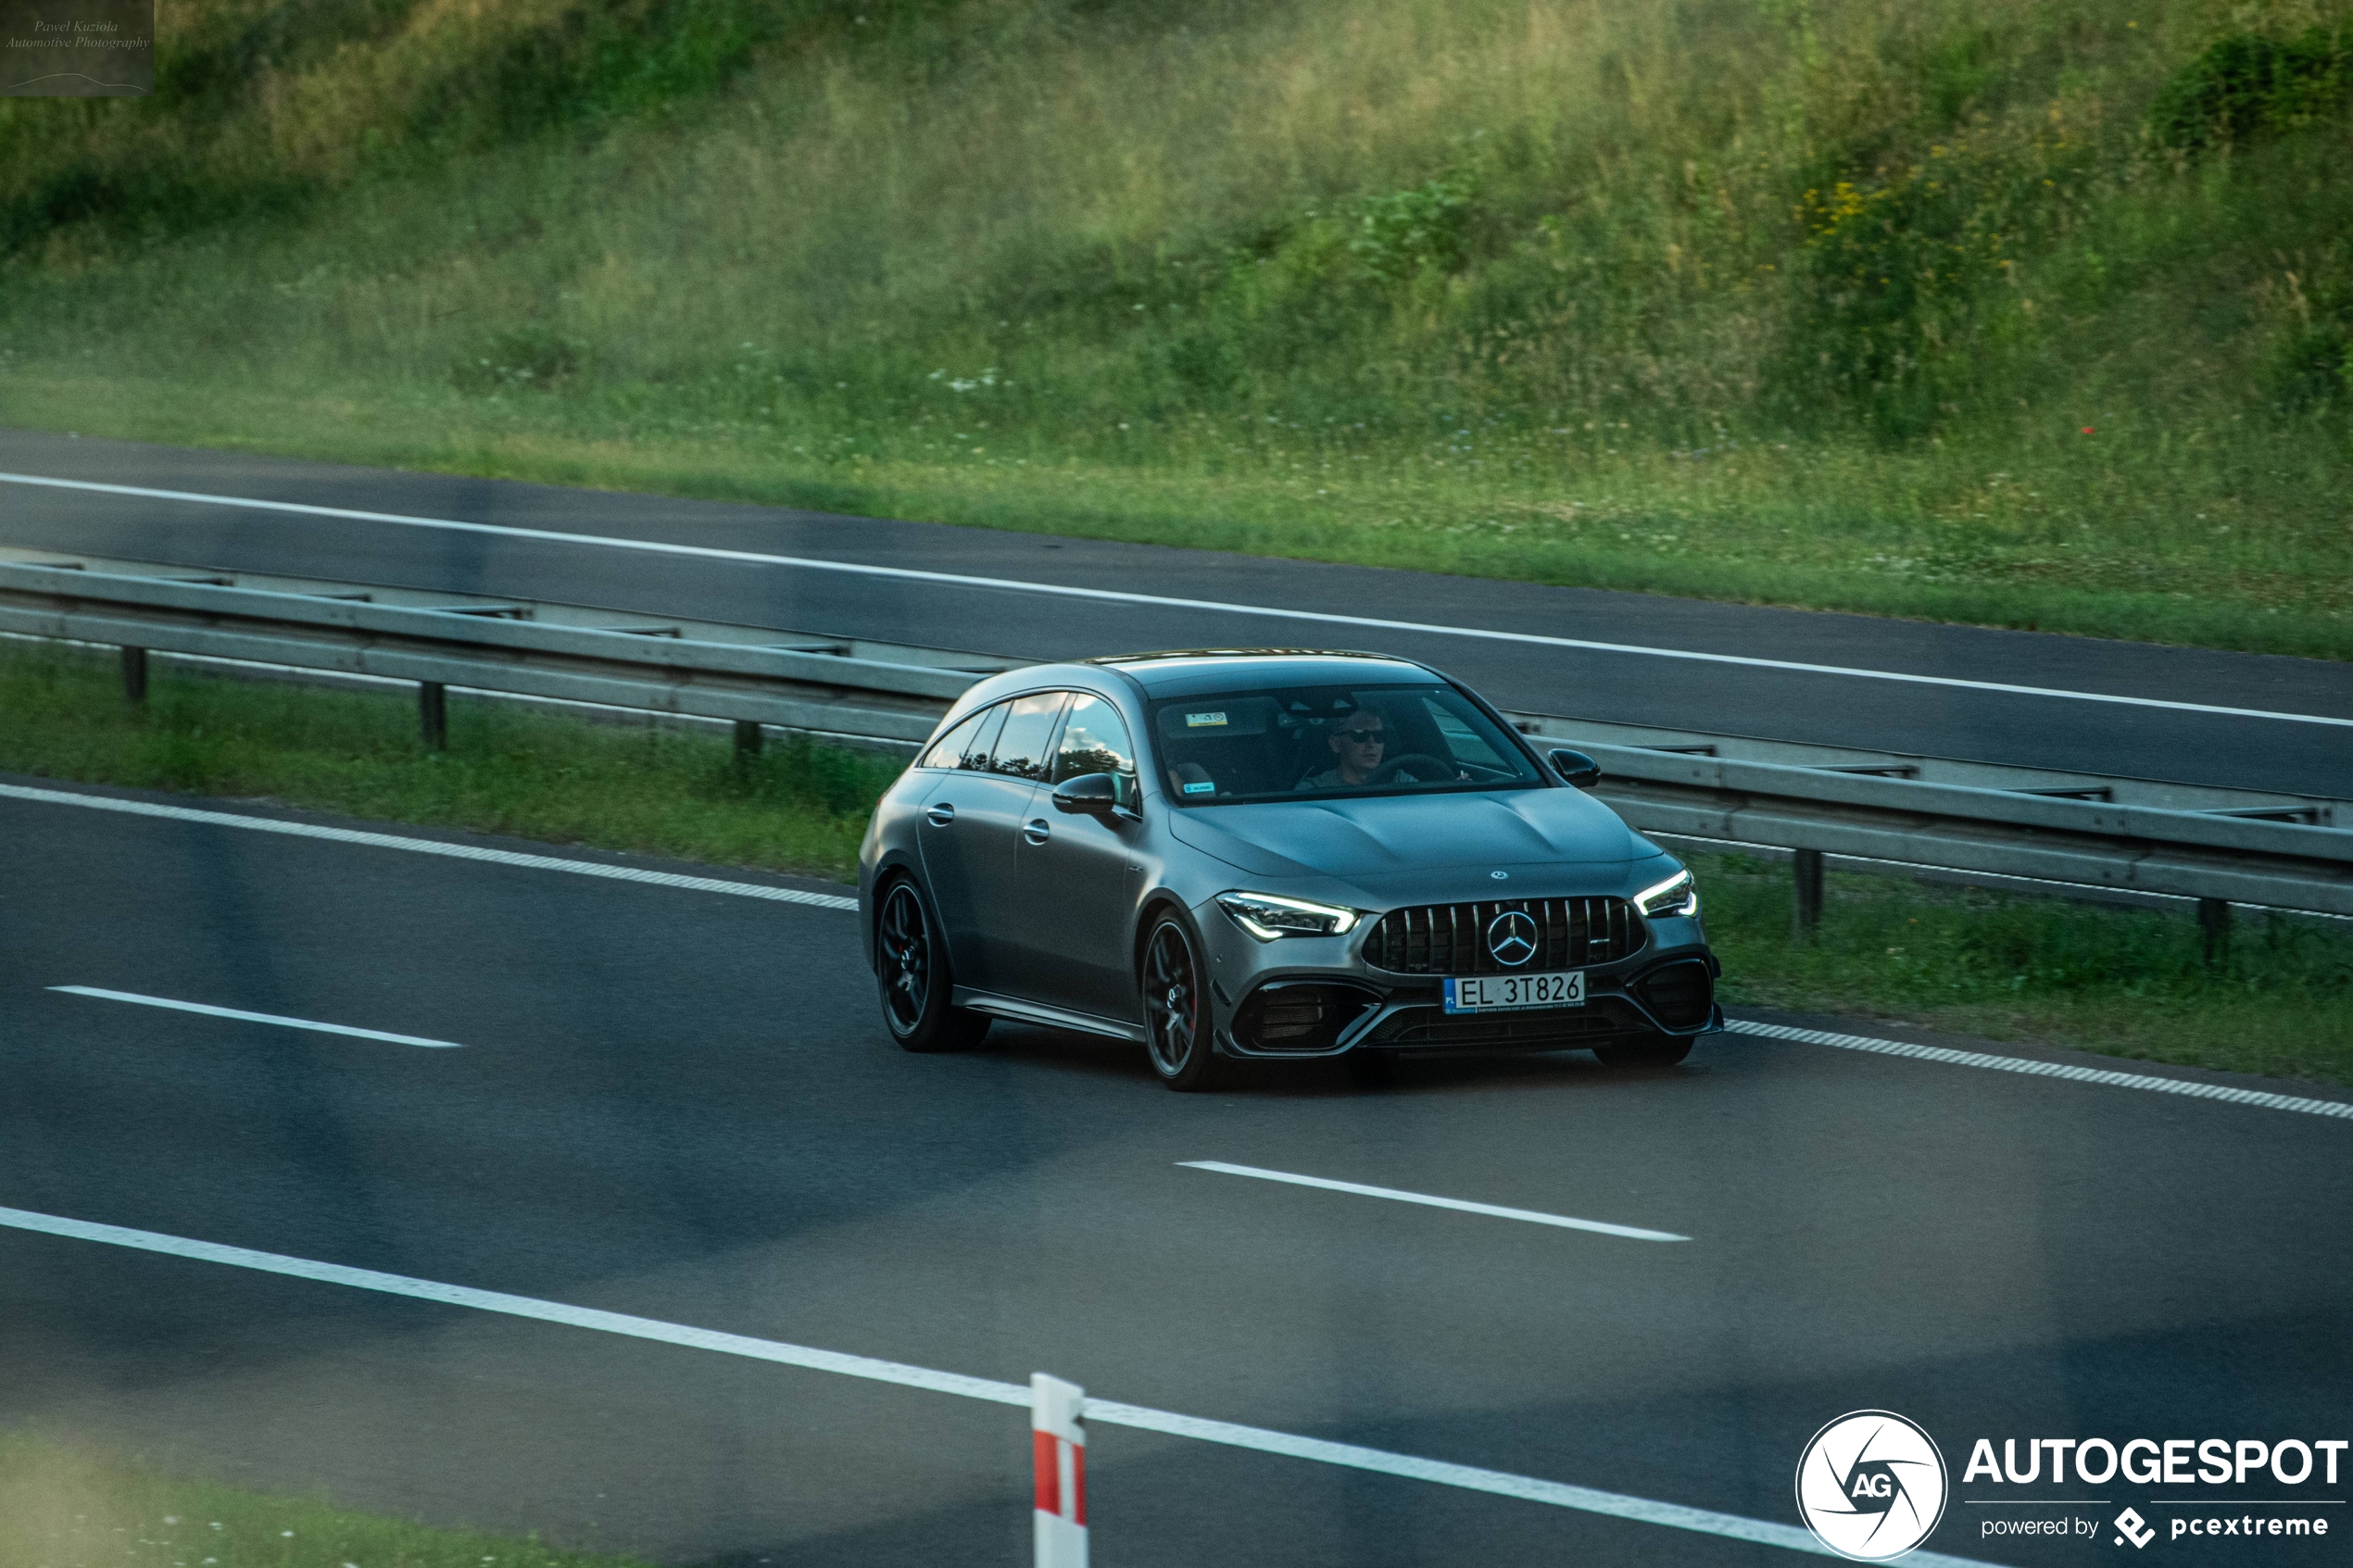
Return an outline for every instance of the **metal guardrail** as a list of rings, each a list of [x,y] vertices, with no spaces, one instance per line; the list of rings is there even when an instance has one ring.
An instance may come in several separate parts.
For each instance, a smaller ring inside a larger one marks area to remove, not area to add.
[[[1017,662],[947,650],[812,638],[754,628],[628,615],[506,599],[171,569],[137,562],[27,560],[34,552],[0,552],[0,632],[123,646],[127,688],[144,688],[144,652],[151,650],[417,683],[429,742],[446,735],[442,694],[453,686],[725,721],[913,743],[924,741],[955,697],[977,678]]]
[[[1831,854],[1994,876],[2353,916],[2353,802],[2180,785],[2120,777],[2067,773],[1651,731],[1640,746],[1618,741],[1628,727],[1519,714],[1515,721],[1532,739],[1573,746],[1593,757],[1605,774],[1596,793],[1640,830],[1799,852],[1801,878],[1819,879],[1819,855]],[[1719,754],[1742,749],[1810,759],[1769,761]],[[1919,777],[1922,772],[1958,774],[1966,783]]]
[[[540,603],[0,549],[0,632],[123,647],[127,694],[144,693],[145,649],[417,683],[428,741],[444,737],[443,694],[448,685],[736,722],[738,746],[756,746],[761,725],[916,744],[972,682],[1022,662],[955,650],[857,641]],[[2233,902],[2353,916],[2353,802],[2226,790],[1517,714],[1509,717],[1533,739],[1588,751],[1604,770],[1598,794],[1639,830],[1796,852],[1800,927],[1819,911],[1822,855],[1852,856],[1928,868],[2196,898],[2215,943]]]

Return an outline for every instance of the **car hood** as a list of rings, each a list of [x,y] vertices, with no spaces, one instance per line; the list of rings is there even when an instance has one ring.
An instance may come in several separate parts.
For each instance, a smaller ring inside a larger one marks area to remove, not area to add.
[[[1601,802],[1573,788],[1534,788],[1488,794],[1407,795],[1336,799],[1305,799],[1171,810],[1167,831],[1180,842],[1260,877],[1328,876],[1359,883],[1400,872],[1462,867],[1509,867],[1572,862],[1621,864],[1660,853]]]

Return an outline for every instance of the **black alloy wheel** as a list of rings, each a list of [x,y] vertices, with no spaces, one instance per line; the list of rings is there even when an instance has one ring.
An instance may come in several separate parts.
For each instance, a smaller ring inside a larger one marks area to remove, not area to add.
[[[951,1006],[952,976],[944,947],[937,942],[922,897],[912,883],[904,880],[894,883],[885,894],[877,927],[877,972],[886,1022],[894,1038],[906,1050],[926,1053],[967,1049],[978,1044],[990,1024],[988,1017]]]
[[[1148,1051],[1152,1066],[1166,1085],[1182,1093],[1211,1088],[1220,1068],[1212,1047],[1201,982],[1201,972],[1189,936],[1178,921],[1164,916],[1153,929],[1146,946],[1142,972],[1142,988],[1148,1035]]]
[[[1594,1046],[1594,1054],[1604,1065],[1616,1068],[1640,1068],[1661,1069],[1678,1065],[1688,1056],[1693,1043],[1692,1038],[1654,1034]]]

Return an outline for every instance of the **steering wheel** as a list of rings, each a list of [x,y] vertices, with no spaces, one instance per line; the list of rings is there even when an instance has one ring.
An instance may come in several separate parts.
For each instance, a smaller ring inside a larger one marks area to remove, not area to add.
[[[1409,754],[1387,761],[1367,776],[1367,783],[1376,785],[1392,784],[1404,778],[1416,783],[1451,782],[1458,771],[1453,764],[1428,754]]]

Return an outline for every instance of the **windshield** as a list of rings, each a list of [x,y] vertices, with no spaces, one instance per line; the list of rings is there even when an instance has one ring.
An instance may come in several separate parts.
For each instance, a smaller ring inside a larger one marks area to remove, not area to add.
[[[1177,803],[1191,805],[1530,785],[1541,782],[1524,754],[1494,721],[1450,686],[1310,686],[1264,689],[1168,700],[1152,705],[1151,726],[1164,786]]]

